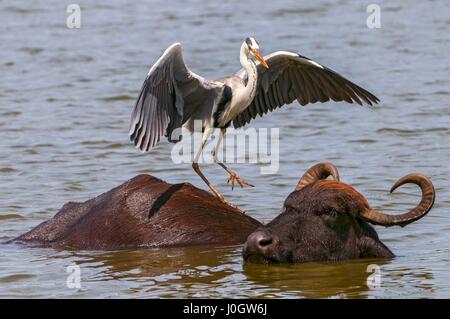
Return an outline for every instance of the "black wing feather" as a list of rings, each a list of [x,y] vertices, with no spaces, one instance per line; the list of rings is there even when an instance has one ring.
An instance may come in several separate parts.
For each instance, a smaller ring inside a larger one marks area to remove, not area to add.
[[[362,105],[363,102],[371,106],[379,102],[379,100],[376,96],[340,75],[334,71],[306,57],[291,52],[283,51],[279,51],[265,57],[270,69],[266,69],[257,63],[258,75],[257,92],[251,104],[233,120],[234,127],[238,128],[243,126],[258,116],[262,116],[268,112],[287,104],[291,103],[296,99],[303,106],[310,103],[333,101],[344,101],[350,103],[356,103]],[[237,75],[245,79],[246,75],[244,71],[240,70]]]

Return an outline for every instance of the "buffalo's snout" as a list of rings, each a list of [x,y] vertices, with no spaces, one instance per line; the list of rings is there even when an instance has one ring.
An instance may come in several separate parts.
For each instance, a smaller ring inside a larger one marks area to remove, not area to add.
[[[248,237],[247,244],[249,250],[261,251],[272,244],[273,244],[273,236],[268,233],[269,232],[263,231],[258,231],[253,233]]]
[[[273,258],[271,257],[274,248],[278,242],[278,238],[274,235],[270,234],[269,232],[264,230],[259,230],[261,231],[256,231],[250,234],[245,244],[243,253],[245,261],[256,262],[266,262]]]

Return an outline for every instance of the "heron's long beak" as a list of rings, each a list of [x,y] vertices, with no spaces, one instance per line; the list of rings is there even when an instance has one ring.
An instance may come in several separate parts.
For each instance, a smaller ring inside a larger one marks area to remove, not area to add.
[[[265,60],[261,55],[259,51],[260,50],[253,50],[252,52],[254,56],[261,64],[261,65],[267,69],[269,68],[269,66]]]

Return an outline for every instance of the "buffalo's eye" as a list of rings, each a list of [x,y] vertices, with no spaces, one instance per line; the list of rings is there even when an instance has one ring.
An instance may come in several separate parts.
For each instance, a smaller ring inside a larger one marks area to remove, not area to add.
[[[334,218],[338,217],[340,213],[335,209],[333,208],[328,208],[319,212],[318,215],[325,215],[330,217],[334,217]]]
[[[348,225],[348,219],[345,214],[334,208],[328,208],[319,212],[319,215],[322,219],[324,223],[328,226],[332,228],[339,228],[345,226],[343,225]]]

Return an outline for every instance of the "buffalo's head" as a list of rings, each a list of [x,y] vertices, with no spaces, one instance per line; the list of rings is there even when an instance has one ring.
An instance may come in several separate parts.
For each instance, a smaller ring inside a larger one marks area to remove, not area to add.
[[[351,186],[339,181],[339,175],[336,167],[329,163],[320,163],[309,169],[300,180],[294,192],[289,195],[285,201],[281,214],[269,223],[250,234],[244,247],[243,256],[246,261],[264,263],[280,263],[353,259],[358,258],[394,257],[393,253],[379,240],[376,232],[369,223],[378,225],[389,226],[399,225],[404,226],[423,217],[433,206],[435,195],[434,187],[428,177],[421,174],[410,174],[398,180],[391,189],[391,193],[401,185],[408,183],[418,184],[422,191],[422,198],[418,206],[407,213],[399,215],[388,215],[371,208],[366,198]],[[334,180],[325,179],[331,175]]]

